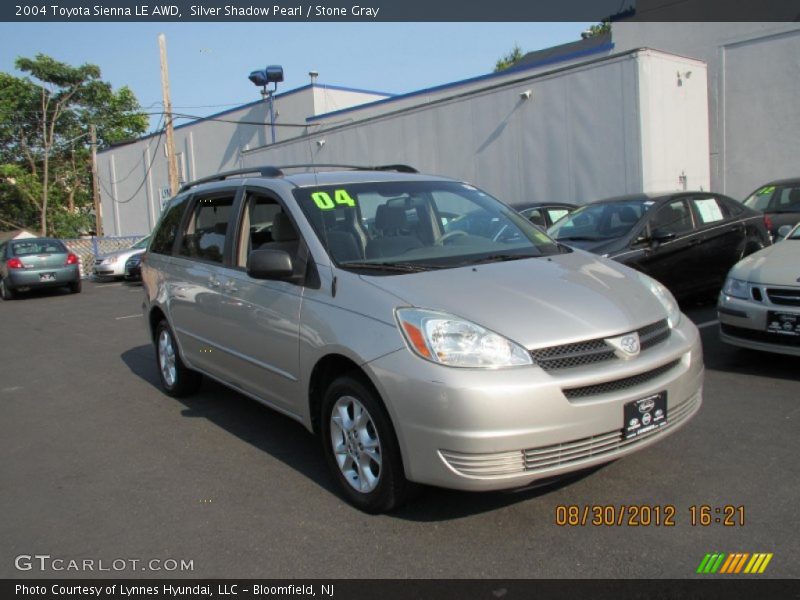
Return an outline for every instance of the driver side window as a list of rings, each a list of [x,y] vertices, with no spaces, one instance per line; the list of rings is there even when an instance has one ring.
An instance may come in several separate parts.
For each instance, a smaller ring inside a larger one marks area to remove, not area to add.
[[[656,231],[665,234],[675,234],[676,236],[688,233],[694,228],[690,209],[685,200],[676,200],[660,208],[652,218],[649,223],[651,234]]]

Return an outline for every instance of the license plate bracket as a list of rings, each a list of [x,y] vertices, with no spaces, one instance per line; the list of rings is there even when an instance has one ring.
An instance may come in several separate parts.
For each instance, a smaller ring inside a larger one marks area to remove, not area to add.
[[[767,324],[766,331],[770,334],[786,336],[800,336],[800,314],[776,311],[768,311],[767,316]]]
[[[626,403],[623,408],[624,424],[623,429],[624,439],[631,439],[654,431],[667,425],[667,392],[663,391],[658,393]]]

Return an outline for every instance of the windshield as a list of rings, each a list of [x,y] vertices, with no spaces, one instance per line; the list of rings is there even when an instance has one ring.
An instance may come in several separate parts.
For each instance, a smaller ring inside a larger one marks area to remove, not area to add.
[[[643,198],[621,201],[596,203],[584,206],[558,221],[548,231],[550,236],[558,241],[581,240],[592,241],[612,239],[625,236],[654,203],[651,199]]]
[[[761,187],[748,197],[744,202],[745,206],[761,212],[781,213],[779,212],[800,212],[800,182],[784,185],[769,185]]]
[[[38,254],[43,254],[66,253],[67,251],[63,243],[57,240],[32,240],[16,241],[11,244],[14,256],[22,256]]]
[[[295,197],[333,259],[339,267],[391,271],[409,271],[464,266],[477,263],[545,256],[564,251],[542,232],[515,211],[479,190],[467,184],[442,181],[395,181],[346,184],[293,190]]]
[[[150,236],[147,236],[132,246],[132,249],[143,249],[147,248],[147,245],[150,239]]]
[[[799,224],[793,228],[789,233],[785,239],[790,240],[800,240],[800,224]]]

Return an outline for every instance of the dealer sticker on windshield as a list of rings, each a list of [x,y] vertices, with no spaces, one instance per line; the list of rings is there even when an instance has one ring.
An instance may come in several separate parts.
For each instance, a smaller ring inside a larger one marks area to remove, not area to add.
[[[333,192],[333,196],[327,192],[318,191],[311,194],[311,198],[315,202],[316,206],[322,210],[330,210],[334,209],[338,206],[344,206],[355,207],[356,202],[345,189],[338,189]]]

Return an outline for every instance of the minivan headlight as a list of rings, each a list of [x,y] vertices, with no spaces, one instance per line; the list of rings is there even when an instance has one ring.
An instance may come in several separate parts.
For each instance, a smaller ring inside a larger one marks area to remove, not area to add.
[[[670,328],[674,328],[680,323],[681,317],[680,307],[672,294],[666,287],[654,279],[639,272],[640,279],[659,301],[664,308],[667,314],[668,323]]]
[[[742,299],[747,299],[748,297],[747,291],[748,286],[746,281],[740,280],[728,276],[723,287],[723,294]]]
[[[410,349],[423,358],[432,362],[454,367],[471,367],[490,368],[529,365],[533,363],[531,356],[523,347],[504,337],[467,320],[445,313],[427,310],[410,308],[397,308],[396,314],[399,325]]]

